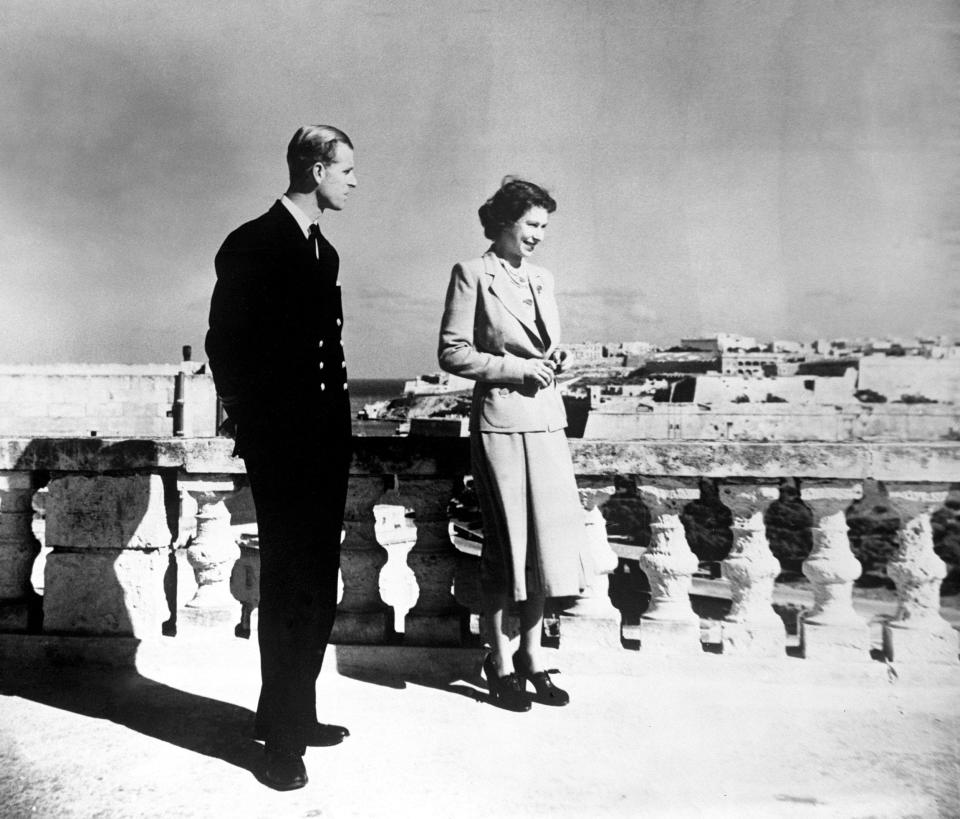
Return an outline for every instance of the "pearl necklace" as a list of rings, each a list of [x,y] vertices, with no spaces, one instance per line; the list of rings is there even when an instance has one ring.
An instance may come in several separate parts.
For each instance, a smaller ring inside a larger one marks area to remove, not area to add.
[[[515,269],[504,259],[500,259],[501,265],[514,285],[520,288],[526,288],[529,284],[529,279],[525,274]]]

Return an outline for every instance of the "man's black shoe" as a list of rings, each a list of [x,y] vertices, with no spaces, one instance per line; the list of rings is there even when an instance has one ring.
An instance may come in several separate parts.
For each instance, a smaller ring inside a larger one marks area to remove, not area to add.
[[[325,747],[340,744],[344,738],[350,736],[350,732],[346,727],[316,722],[312,727],[307,730],[304,744],[313,747]],[[262,741],[266,740],[266,732],[255,727],[253,739]]]
[[[349,736],[350,732],[346,727],[337,725],[316,722],[312,728],[308,730],[305,742],[308,746],[319,747],[330,746],[340,744],[344,738]]]
[[[264,783],[277,790],[284,791],[302,788],[307,784],[308,779],[302,757],[299,753],[282,749],[272,748],[268,746],[265,750],[266,763],[263,774]]]

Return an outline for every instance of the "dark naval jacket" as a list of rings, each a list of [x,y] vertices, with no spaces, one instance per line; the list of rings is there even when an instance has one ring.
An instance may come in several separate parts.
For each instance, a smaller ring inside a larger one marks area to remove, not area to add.
[[[205,347],[218,393],[230,418],[236,423],[237,455],[267,446],[278,437],[294,433],[309,439],[316,436],[348,446],[351,432],[347,378],[342,339],[343,314],[340,287],[338,283],[339,254],[321,234],[318,239],[319,259],[313,238],[305,238],[298,223],[279,200],[267,213],[233,231],[226,239],[214,259],[217,279],[212,298]]]

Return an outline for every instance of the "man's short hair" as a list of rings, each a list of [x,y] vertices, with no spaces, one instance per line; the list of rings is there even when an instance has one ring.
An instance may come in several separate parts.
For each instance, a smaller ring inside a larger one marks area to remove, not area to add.
[[[338,143],[343,143],[352,149],[353,145],[349,137],[340,129],[327,125],[307,125],[299,128],[289,143],[287,151],[287,161],[291,182],[301,177],[318,162],[328,166],[335,161]]]

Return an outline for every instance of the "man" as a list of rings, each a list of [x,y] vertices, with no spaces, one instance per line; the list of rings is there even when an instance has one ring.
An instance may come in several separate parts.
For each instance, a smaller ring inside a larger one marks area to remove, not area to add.
[[[235,428],[236,454],[244,459],[257,513],[260,548],[259,639],[262,683],[253,736],[265,740],[264,783],[281,790],[303,787],[308,780],[302,757],[307,745],[335,745],[350,733],[344,728],[317,722],[315,686],[335,616],[340,543],[350,457],[351,423],[343,346],[338,254],[318,228],[324,210],[341,210],[356,185],[352,142],[340,129],[321,125],[300,127],[288,146],[289,188],[267,213],[230,233],[215,259],[217,279],[212,298],[206,348],[217,391]]]

